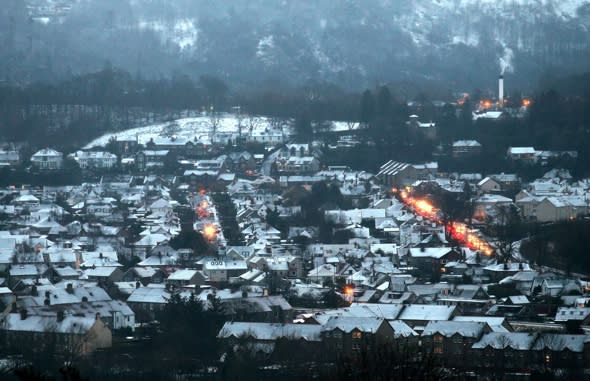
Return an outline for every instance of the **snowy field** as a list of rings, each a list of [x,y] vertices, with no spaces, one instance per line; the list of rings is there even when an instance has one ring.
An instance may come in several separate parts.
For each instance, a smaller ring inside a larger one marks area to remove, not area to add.
[[[273,118],[244,116],[240,117],[234,114],[221,114],[214,117],[206,115],[195,117],[179,119],[173,122],[167,122],[106,134],[88,143],[83,149],[89,149],[93,147],[105,147],[111,138],[130,139],[137,137],[139,144],[146,144],[152,139],[166,136],[169,132],[169,126],[174,122],[178,126],[174,128],[174,136],[208,144],[213,140],[212,133],[214,129],[220,134],[237,134],[241,125],[243,135],[254,134],[263,134],[269,131],[280,131],[286,136],[292,135],[292,123],[287,120],[278,120]],[[332,122],[332,131],[338,131],[355,130],[359,128],[359,123],[341,122]]]
[[[217,133],[224,134],[238,133],[240,123],[242,125],[242,134],[248,134],[252,129],[252,133],[263,133],[270,130],[281,131],[286,134],[290,134],[290,123],[283,121],[278,121],[265,117],[242,117],[240,118],[233,114],[221,114],[214,117],[206,115],[196,117],[179,119],[172,122],[161,123],[107,134],[100,137],[87,144],[83,149],[89,149],[93,147],[105,146],[111,138],[115,138],[124,139],[137,137],[140,144],[145,144],[154,138],[167,136],[167,126],[175,122],[177,126],[174,130],[174,135],[181,138],[208,143],[212,141],[212,134],[215,125]]]

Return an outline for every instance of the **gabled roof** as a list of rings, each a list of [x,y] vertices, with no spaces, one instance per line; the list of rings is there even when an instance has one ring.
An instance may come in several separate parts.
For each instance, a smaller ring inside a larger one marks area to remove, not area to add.
[[[98,267],[94,268],[91,268],[84,271],[85,275],[89,277],[93,277],[104,278],[110,277],[115,271],[118,267]]]
[[[503,349],[510,348],[516,350],[528,350],[533,346],[538,334],[534,333],[510,332],[506,333],[492,332],[483,336],[477,343],[473,344],[472,348],[477,349],[484,349],[488,347],[495,349]]]
[[[62,157],[62,153],[50,148],[45,148],[38,151],[34,154],[32,156],[32,160],[37,159],[41,157]]]
[[[536,341],[531,349],[536,350],[543,350],[548,349],[552,351],[562,351],[567,349],[573,352],[581,353],[584,352],[584,344],[588,337],[587,335],[554,334],[548,333],[542,333]]]
[[[464,337],[479,338],[485,331],[487,324],[483,322],[463,321],[430,321],[426,326],[421,334],[424,336],[439,334],[448,337],[458,334]]]
[[[414,258],[433,258],[438,259],[442,258],[453,251],[453,248],[449,247],[431,247],[427,248],[410,248],[410,256]]]
[[[247,322],[226,322],[216,337],[226,339],[231,337],[238,338],[244,338],[249,337],[257,340],[272,341],[283,338],[291,340],[297,340],[302,339],[306,341],[310,341],[317,342],[321,341],[321,333],[322,327],[318,325],[302,324],[285,324],[269,323]]]
[[[383,323],[388,324],[385,319],[377,317],[361,317],[339,316],[331,316],[322,326],[322,331],[330,331],[338,329],[346,333],[349,333],[355,330],[366,332],[375,333],[380,328]]]
[[[453,142],[452,146],[455,147],[479,147],[483,146],[477,141],[475,140],[460,140]]]
[[[93,327],[96,322],[96,317],[89,317],[65,316],[62,321],[58,321],[56,316],[29,316],[25,319],[21,319],[21,315],[12,313],[5,316],[3,329],[10,331],[31,332],[52,332],[66,334],[77,334],[84,335]]]

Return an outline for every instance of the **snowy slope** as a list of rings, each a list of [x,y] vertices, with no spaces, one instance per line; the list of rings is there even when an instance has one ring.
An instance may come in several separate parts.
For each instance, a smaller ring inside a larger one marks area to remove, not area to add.
[[[71,0],[72,7],[62,27],[77,31],[64,41],[44,40],[34,45],[52,52],[53,44],[59,45],[64,63],[52,65],[58,70],[72,66],[73,71],[98,69],[106,59],[130,71],[156,77],[167,73],[180,71],[194,75],[213,74],[232,82],[256,82],[261,79],[277,79],[299,83],[309,80],[325,80],[345,85],[373,84],[377,81],[425,78],[462,83],[486,82],[500,71],[512,72],[522,81],[532,81],[548,66],[559,67],[566,71],[585,69],[590,61],[590,0],[296,0]]]

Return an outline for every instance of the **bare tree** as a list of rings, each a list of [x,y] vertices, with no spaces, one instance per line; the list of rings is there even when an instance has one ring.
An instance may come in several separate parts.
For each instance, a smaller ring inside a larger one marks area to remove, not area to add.
[[[496,254],[501,261],[505,264],[514,259],[516,242],[521,239],[521,231],[522,229],[520,216],[515,205],[511,204],[510,206],[499,206],[496,222],[492,227],[495,238]]]

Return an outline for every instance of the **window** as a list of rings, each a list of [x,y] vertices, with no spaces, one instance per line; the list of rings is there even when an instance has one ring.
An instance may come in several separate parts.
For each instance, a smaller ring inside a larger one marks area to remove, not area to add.
[[[352,338],[355,339],[361,339],[362,337],[362,333],[358,331],[353,331],[352,334]]]
[[[435,335],[434,338],[434,342],[435,342],[439,343],[443,341],[443,339],[442,335]]]
[[[360,345],[356,343],[354,344],[352,344],[352,350],[357,351],[361,350],[360,349]]]
[[[438,346],[434,348],[434,353],[437,354],[443,354],[443,348]]]
[[[333,337],[336,338],[342,338],[342,332],[338,330],[336,330],[335,332],[334,330]]]

